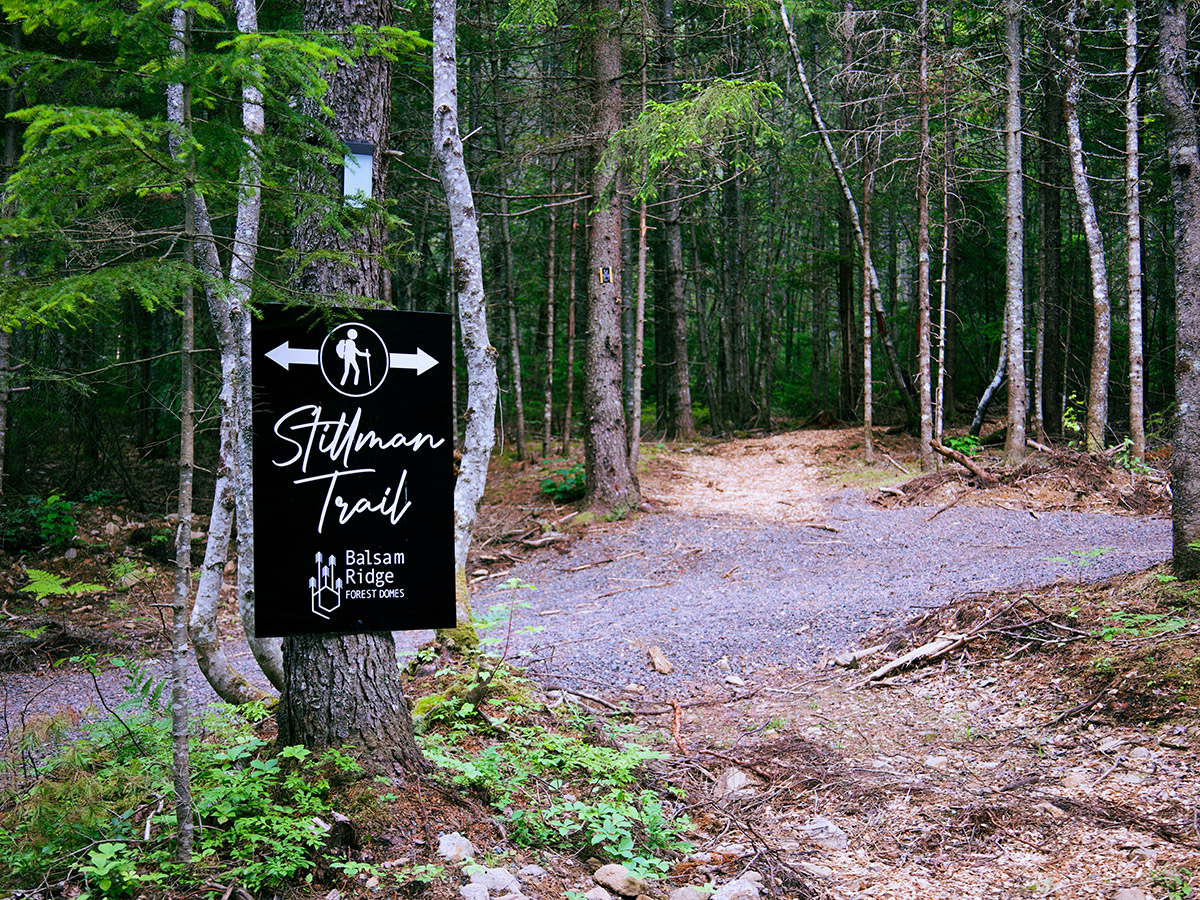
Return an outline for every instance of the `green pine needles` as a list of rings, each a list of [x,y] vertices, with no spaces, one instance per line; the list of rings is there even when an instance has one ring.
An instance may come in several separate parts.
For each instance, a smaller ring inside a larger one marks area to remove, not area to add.
[[[716,79],[707,85],[684,85],[685,97],[670,103],[648,102],[637,121],[619,132],[604,155],[623,161],[639,198],[650,199],[656,197],[666,175],[671,172],[677,177],[697,174],[703,166],[722,159],[723,154],[732,153],[735,166],[754,166],[752,150],[759,145],[778,139],[778,131],[763,117],[762,110],[783,93],[774,82]]]
[[[118,310],[131,297],[146,309],[173,308],[187,285],[222,287],[212,270],[184,265],[184,199],[191,189],[205,199],[220,254],[228,239],[227,224],[243,195],[241,176],[252,151],[262,177],[263,220],[284,234],[296,217],[313,213],[346,219],[345,228],[362,228],[363,210],[344,210],[339,197],[297,195],[297,170],[334,171],[346,152],[340,137],[321,118],[328,75],[337,64],[367,53],[407,55],[428,45],[414,33],[394,28],[328,35],[300,32],[296,11],[270,11],[272,28],[253,33],[237,33],[230,6],[202,0],[141,0],[133,6],[108,0],[0,0],[0,12],[23,31],[21,41],[0,49],[0,73],[23,103],[8,118],[21,126],[21,157],[5,183],[0,230],[7,275],[0,292],[0,327],[77,325],[101,310]],[[242,135],[241,99],[245,83],[261,89],[267,132],[252,149]],[[265,260],[258,290],[267,299],[285,293],[294,261],[285,250]],[[171,121],[166,109],[170,86],[186,85],[191,102],[184,125]],[[171,45],[171,13],[186,7],[192,20],[186,49]],[[381,207],[370,212],[389,217]]]

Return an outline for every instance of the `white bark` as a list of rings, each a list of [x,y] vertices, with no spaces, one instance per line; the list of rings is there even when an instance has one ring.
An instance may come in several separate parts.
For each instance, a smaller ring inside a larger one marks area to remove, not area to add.
[[[210,528],[210,536],[189,628],[202,670],[220,697],[230,702],[244,702],[264,696],[233,669],[220,645],[216,621],[222,575],[226,564],[232,512],[237,510],[239,542],[239,606],[251,650],[267,678],[278,688],[283,683],[281,643],[278,639],[260,640],[253,638],[253,573],[251,567],[253,536],[249,458],[249,316],[247,308],[258,241],[261,171],[257,145],[265,130],[261,91],[248,81],[242,89],[242,117],[247,156],[240,173],[241,188],[229,272],[224,271],[217,249],[210,216],[204,196],[197,193],[193,199],[198,265],[212,284],[206,295],[218,342],[222,368],[222,427],[221,453]],[[236,0],[237,28],[244,34],[258,31],[254,0]],[[172,85],[168,92],[168,119],[179,124],[183,122],[183,85]],[[172,142],[172,154],[180,153],[178,140]]]
[[[919,141],[918,160],[918,269],[917,280],[918,302],[918,396],[920,427],[920,454],[921,466],[924,471],[932,471],[936,465],[931,443],[934,436],[932,384],[930,240],[930,210],[929,206],[931,154],[930,119],[928,25],[928,0],[918,0],[919,59],[918,64]]]
[[[867,276],[875,316],[881,323],[885,316],[879,279],[869,253],[865,252],[865,239],[857,205],[839,157],[833,145],[826,125],[810,86],[786,8],[786,0],[780,0],[780,14],[796,72],[812,117],[816,125],[824,148],[848,208],[850,221],[857,245],[864,258],[864,270]],[[880,330],[891,369],[909,417],[915,417],[916,413],[909,383],[900,367],[894,345],[885,327],[880,326]]]
[[[1127,286],[1129,337],[1130,421],[1130,436],[1134,458],[1140,463],[1145,459],[1144,405],[1143,316],[1139,170],[1139,150],[1138,109],[1139,91],[1137,71],[1138,45],[1137,5],[1131,3],[1126,11],[1126,77],[1127,81],[1126,114],[1126,165],[1125,188],[1127,227]]]
[[[177,847],[175,860],[184,867],[191,863],[195,826],[191,787],[187,617],[191,588],[191,545],[194,469],[194,292],[190,283],[185,289],[181,341],[181,386],[180,437],[177,521],[175,540],[176,566],[172,604],[170,660],[170,704],[172,724],[172,776],[175,799]],[[194,214],[191,198],[194,192],[194,160],[189,157],[186,189],[184,195],[185,219],[184,249],[186,265],[193,262]],[[190,31],[187,11],[178,8],[172,16],[171,54],[185,60],[189,52]],[[185,134],[191,129],[190,88],[181,84],[179,94],[179,111]]]
[[[433,150],[446,199],[453,238],[453,265],[458,293],[457,298],[468,381],[467,409],[464,415],[464,450],[454,493],[454,532],[457,587],[456,602],[459,629],[472,627],[465,580],[466,557],[486,480],[488,462],[494,443],[494,426],[497,385],[496,353],[488,338],[477,213],[465,161],[458,121],[456,34],[456,0],[433,0]]]
[[[1024,219],[1022,141],[1022,116],[1020,92],[1020,77],[1022,0],[1007,0],[1005,12],[1007,68],[1006,89],[1005,141],[1006,163],[1006,326],[1008,330],[1008,397],[1006,454],[1012,462],[1019,462],[1025,454],[1027,394],[1024,359],[1025,342],[1024,329]]]
[[[1064,102],[1064,113],[1069,155],[1075,193],[1081,216],[1088,254],[1092,289],[1093,323],[1093,342],[1090,368],[1086,434],[1086,449],[1093,452],[1104,449],[1108,414],[1108,387],[1111,347],[1111,312],[1103,237],[1087,177],[1078,107],[1081,94],[1082,80],[1078,57],[1080,42],[1080,30],[1078,22],[1081,0],[1071,0],[1068,7],[1065,42],[1065,66],[1066,86]]]

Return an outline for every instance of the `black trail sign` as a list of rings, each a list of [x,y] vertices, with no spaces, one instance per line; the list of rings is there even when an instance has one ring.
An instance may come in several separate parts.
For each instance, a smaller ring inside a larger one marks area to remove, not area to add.
[[[452,525],[453,461],[451,354],[452,322],[446,314],[356,310],[322,311],[267,307],[252,329],[256,633],[258,637],[451,627],[455,624]]]

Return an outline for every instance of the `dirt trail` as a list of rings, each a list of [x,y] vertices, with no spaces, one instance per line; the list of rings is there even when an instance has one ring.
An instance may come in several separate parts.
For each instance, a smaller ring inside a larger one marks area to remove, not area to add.
[[[642,478],[643,493],[656,511],[625,522],[593,524],[567,556],[542,553],[519,564],[511,573],[538,588],[520,593],[516,624],[537,633],[515,635],[510,647],[546,676],[618,691],[631,681],[654,693],[686,691],[725,676],[798,670],[855,645],[867,633],[964,595],[1133,572],[1165,560],[1169,552],[1170,530],[1167,520],[1052,510],[1005,508],[963,504],[934,515],[938,507],[879,508],[851,484],[876,485],[905,480],[903,446],[879,447],[880,465],[858,464],[855,431],[800,431],[660,455]],[[514,597],[493,579],[477,586],[476,608]],[[647,655],[650,646],[661,647],[675,668],[670,675],[654,674]]]

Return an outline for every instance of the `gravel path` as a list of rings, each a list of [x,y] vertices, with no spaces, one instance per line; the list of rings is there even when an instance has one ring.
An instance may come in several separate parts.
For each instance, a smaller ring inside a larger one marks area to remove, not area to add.
[[[748,679],[810,664],[855,645],[874,629],[901,623],[914,613],[972,593],[1062,582],[1067,592],[1078,578],[1099,579],[1144,568],[1169,558],[1171,539],[1169,520],[962,505],[949,508],[930,520],[931,508],[881,509],[854,488],[830,495],[824,473],[854,454],[855,431],[798,431],[716,445],[715,449],[676,453],[641,479],[657,510],[626,522],[593,524],[568,553],[541,550],[509,572],[538,590],[501,590],[501,577],[476,584],[472,601],[478,616],[492,604],[518,602],[511,632],[501,626],[488,634],[549,683],[603,695],[639,683],[650,696],[675,695],[734,675]],[[89,676],[68,668],[0,676],[0,736],[30,715],[97,702]],[[243,642],[229,641],[226,650],[253,681],[265,685]],[[424,631],[397,633],[400,654],[412,653],[433,635]],[[659,646],[675,668],[669,676],[651,670],[647,650]],[[110,703],[120,700],[123,677],[110,669],[101,681]],[[197,704],[216,699],[193,664],[191,682]],[[1111,547],[1088,566],[1049,560]]]
[[[537,587],[537,591],[519,590],[515,599],[530,606],[516,611],[509,655],[527,654],[535,669],[572,688],[601,692],[638,682],[651,694],[684,690],[687,682],[724,678],[723,656],[734,674],[750,679],[755,673],[811,665],[825,653],[847,649],[876,627],[898,623],[916,612],[971,593],[1045,584],[1065,578],[1064,591],[1078,578],[1099,579],[1160,563],[1169,557],[1170,521],[1080,513],[1039,513],[980,507],[952,509],[927,522],[931,509],[883,510],[867,503],[860,491],[849,490],[831,499],[826,516],[801,526],[728,515],[647,514],[630,523],[597,526],[565,556],[545,552],[518,566],[512,574]],[[650,669],[647,650],[658,645],[674,666],[673,674],[662,676]],[[1099,549],[1112,548],[1086,567],[1049,560]],[[513,598],[511,590],[476,595],[476,610]],[[535,634],[520,633],[525,627],[544,629]]]

